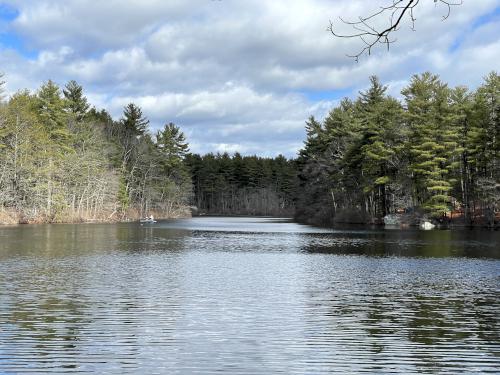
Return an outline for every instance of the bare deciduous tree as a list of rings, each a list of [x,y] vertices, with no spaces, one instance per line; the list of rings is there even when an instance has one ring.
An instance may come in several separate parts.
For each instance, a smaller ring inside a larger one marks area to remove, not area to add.
[[[362,49],[355,54],[347,56],[354,58],[357,62],[364,53],[370,55],[373,47],[379,44],[383,44],[389,49],[390,45],[396,41],[392,37],[394,32],[398,31],[404,18],[409,18],[411,24],[411,28],[414,29],[416,19],[414,15],[414,10],[421,2],[421,0],[392,0],[389,5],[381,7],[377,10],[366,16],[359,16],[357,21],[349,21],[339,17],[341,22],[352,27],[355,30],[349,34],[344,34],[337,32],[334,24],[331,20],[328,29],[335,37],[344,38],[353,38],[360,39],[364,45]],[[442,18],[444,20],[448,18],[451,12],[451,8],[462,4],[464,0],[433,0],[436,5],[440,5],[445,8],[445,12]],[[377,21],[388,15],[388,24],[381,28],[375,25]]]
[[[4,78],[4,73],[0,72],[0,102],[2,102],[5,96],[4,93],[5,91],[4,86],[6,82],[2,79]]]

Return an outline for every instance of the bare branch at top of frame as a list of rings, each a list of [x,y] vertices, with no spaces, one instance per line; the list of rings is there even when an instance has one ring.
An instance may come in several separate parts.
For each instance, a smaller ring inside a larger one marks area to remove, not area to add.
[[[356,62],[359,61],[359,57],[366,53],[370,56],[373,47],[379,44],[385,44],[388,50],[397,39],[393,39],[391,34],[399,30],[402,22],[406,16],[410,21],[412,30],[415,30],[415,22],[414,9],[420,4],[422,0],[392,0],[390,4],[379,9],[366,16],[359,16],[358,20],[352,21],[346,20],[341,17],[339,19],[341,23],[351,26],[355,32],[348,34],[344,34],[337,32],[334,24],[331,20],[327,30],[334,36],[340,38],[359,38],[363,43],[364,47],[355,54],[346,56],[354,58]],[[442,5],[446,7],[446,14],[441,18],[445,21],[450,15],[452,6],[457,6],[462,5],[463,0],[433,0],[436,5]],[[385,28],[379,29],[373,25],[373,21],[385,15],[388,15],[389,23]]]

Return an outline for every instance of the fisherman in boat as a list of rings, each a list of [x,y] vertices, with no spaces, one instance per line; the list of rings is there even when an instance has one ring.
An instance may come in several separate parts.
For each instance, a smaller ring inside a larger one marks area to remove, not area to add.
[[[154,223],[155,221],[153,215],[151,215],[140,219],[141,222],[146,223],[151,223],[149,222]]]

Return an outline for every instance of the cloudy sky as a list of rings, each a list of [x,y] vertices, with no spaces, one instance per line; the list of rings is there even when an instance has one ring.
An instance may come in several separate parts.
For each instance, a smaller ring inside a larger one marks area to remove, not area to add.
[[[498,70],[500,58],[500,0],[465,0],[462,6],[454,8],[447,21],[441,21],[447,10],[430,0],[422,0],[416,14],[416,31],[411,30],[407,22],[397,34],[398,41],[388,53],[383,47],[356,63],[345,55],[359,50],[356,40],[335,39],[326,30],[330,20],[336,21],[340,15],[351,20],[393,0],[133,0],[14,0],[0,2],[0,71],[4,72],[9,93],[25,88],[34,90],[49,78],[62,85],[73,78],[83,85],[92,104],[108,110],[118,120],[125,104],[133,102],[139,105],[150,120],[153,130],[168,122],[177,123],[187,135],[193,152],[235,152],[273,156],[281,153],[292,157],[301,146],[305,135],[304,122],[311,114],[321,118],[344,96],[353,97],[366,86],[370,75],[377,74],[396,97],[412,74],[428,70],[438,74],[452,85],[464,84],[474,89],[489,71]]]

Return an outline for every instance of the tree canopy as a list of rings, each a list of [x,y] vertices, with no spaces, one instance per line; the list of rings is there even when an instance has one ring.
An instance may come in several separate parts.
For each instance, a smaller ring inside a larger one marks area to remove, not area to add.
[[[370,78],[371,86],[354,101],[345,99],[321,122],[311,117],[306,123],[307,138],[298,158],[299,186],[297,193],[296,216],[302,220],[316,222],[348,221],[367,222],[379,222],[389,213],[416,212],[442,220],[451,218],[453,212],[468,224],[481,221],[491,224],[500,210],[500,166],[499,118],[500,78],[496,72],[489,73],[482,85],[472,92],[464,87],[451,88],[436,75],[427,72],[412,77],[408,86],[402,90],[403,102],[387,96],[386,89],[375,76]]]

